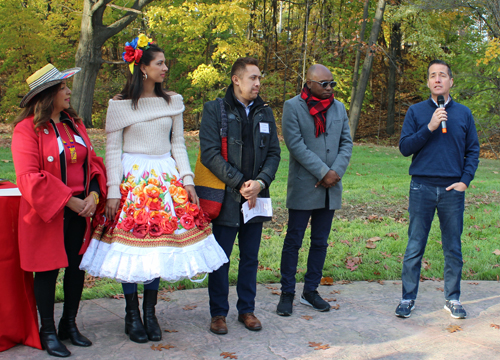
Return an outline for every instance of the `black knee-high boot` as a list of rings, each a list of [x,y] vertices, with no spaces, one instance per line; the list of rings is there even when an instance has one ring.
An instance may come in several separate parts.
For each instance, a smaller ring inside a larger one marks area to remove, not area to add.
[[[41,318],[42,326],[40,330],[40,338],[43,350],[44,348],[50,355],[58,357],[67,357],[71,355],[71,353],[66,347],[59,339],[56,333],[55,324],[53,318]]]
[[[80,333],[78,329],[76,324],[76,320],[77,310],[72,310],[64,308],[62,317],[59,323],[58,332],[58,336],[60,340],[65,340],[69,338],[72,344],[77,346],[86,347],[91,346],[92,342],[87,338]]]
[[[148,337],[150,341],[160,341],[162,338],[162,333],[157,318],[155,314],[155,307],[157,303],[157,298],[158,290],[144,290],[143,305],[143,311],[144,327]]]
[[[139,307],[138,296],[137,292],[130,294],[125,294],[126,306],[125,329],[125,333],[129,335],[130,339],[131,340],[138,343],[143,343],[148,342],[148,336],[144,328],[140,315]]]

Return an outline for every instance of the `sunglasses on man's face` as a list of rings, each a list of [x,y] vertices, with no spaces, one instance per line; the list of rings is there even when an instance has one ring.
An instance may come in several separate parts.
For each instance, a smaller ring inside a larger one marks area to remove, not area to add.
[[[311,80],[309,81],[315,82],[319,84],[324,88],[326,89],[328,86],[329,84],[332,89],[336,86],[337,83],[334,81],[323,81],[321,82],[313,80]]]

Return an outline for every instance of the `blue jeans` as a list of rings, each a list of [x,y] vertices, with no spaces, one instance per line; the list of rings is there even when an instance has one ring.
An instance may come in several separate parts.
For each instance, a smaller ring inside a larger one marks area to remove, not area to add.
[[[256,285],[256,281],[258,265],[258,254],[260,245],[262,230],[262,223],[250,223],[244,224],[241,214],[240,227],[232,227],[217,225],[213,225],[213,235],[229,259],[231,254],[236,236],[238,233],[238,244],[240,252],[240,256],[238,272],[237,287],[238,300],[236,306],[239,314],[254,312],[255,307]],[[229,309],[228,295],[229,293],[229,284],[228,275],[230,263],[228,262],[217,270],[209,274],[208,290],[210,299],[210,312],[212,317],[220,315],[227,316]]]
[[[330,231],[335,210],[328,210],[328,203],[325,208],[312,210],[297,210],[289,209],[289,214],[288,227],[282,251],[281,266],[281,290],[285,292],[295,293],[296,275],[299,251],[302,245],[304,234],[310,218],[311,218],[311,241],[307,264],[307,270],[305,277],[304,291],[307,292],[316,290],[321,280],[323,268],[326,256],[328,244],[328,238]]]
[[[463,218],[465,193],[454,190],[446,191],[446,187],[438,187],[421,184],[412,180],[410,186],[409,208],[410,222],[408,232],[408,243],[404,258],[402,274],[402,298],[408,300],[416,300],[420,276],[421,262],[425,249],[429,233],[436,209],[440,223],[442,246],[445,260],[444,273],[444,294],[446,300],[460,300],[460,283],[463,263],[461,249],[461,236],[463,229]]]

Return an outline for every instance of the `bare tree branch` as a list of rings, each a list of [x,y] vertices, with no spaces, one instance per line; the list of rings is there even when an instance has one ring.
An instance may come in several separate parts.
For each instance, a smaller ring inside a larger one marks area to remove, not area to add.
[[[130,8],[126,8],[126,7],[119,6],[112,4],[107,4],[106,6],[114,8],[120,10],[129,12],[133,12],[138,14],[142,14],[142,11]]]
[[[99,0],[91,7],[90,12],[92,14],[98,10],[100,8],[106,5],[113,0]]]

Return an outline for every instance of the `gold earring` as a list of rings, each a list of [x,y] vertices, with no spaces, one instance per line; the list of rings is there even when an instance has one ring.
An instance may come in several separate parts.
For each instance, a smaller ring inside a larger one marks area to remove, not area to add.
[[[147,77],[147,73],[144,73],[143,75],[143,79],[144,81],[147,80],[148,76]]]

